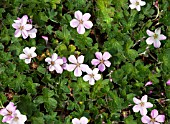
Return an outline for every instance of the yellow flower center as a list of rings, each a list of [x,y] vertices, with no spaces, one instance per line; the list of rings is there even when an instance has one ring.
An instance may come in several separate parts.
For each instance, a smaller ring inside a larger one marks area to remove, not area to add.
[[[158,38],[158,34],[154,34],[153,38],[154,36],[154,39],[156,39]]]
[[[136,2],[136,6],[140,5],[139,4],[139,2]]]
[[[54,65],[56,63],[53,61],[51,61],[51,65]]]
[[[155,122],[157,121],[153,118],[151,118],[150,122]]]
[[[80,22],[78,23],[83,24],[83,21],[81,20],[78,21]]]
[[[22,30],[25,28],[22,26],[21,25],[19,29]]]
[[[142,102],[140,103],[141,107],[144,107],[144,102]]]

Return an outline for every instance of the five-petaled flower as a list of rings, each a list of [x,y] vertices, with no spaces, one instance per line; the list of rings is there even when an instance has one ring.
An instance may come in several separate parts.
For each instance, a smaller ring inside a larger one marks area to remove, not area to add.
[[[151,111],[151,119],[149,116],[145,115],[141,118],[141,120],[143,123],[150,124],[159,124],[165,121],[165,115],[158,115],[158,111],[155,109]]]
[[[146,31],[147,33],[150,37],[146,39],[146,43],[149,45],[154,44],[155,49],[156,48],[158,48],[162,45],[161,44],[160,40],[165,40],[166,38],[166,36],[162,34],[159,33],[161,33],[161,29],[159,28],[154,31],[156,32],[153,32],[149,30]]]
[[[22,33],[22,35],[25,40],[28,36],[28,31],[32,29],[32,24],[27,24],[28,18],[28,17],[29,16],[25,15],[20,19],[19,17],[18,20],[14,20],[15,23],[12,24],[13,28],[17,29],[16,30],[15,33],[15,37],[20,37]]]
[[[152,106],[154,105],[149,102],[147,102],[148,97],[149,96],[145,95],[140,99],[142,100],[140,100],[135,97],[133,99],[134,103],[138,105],[135,105],[133,108],[134,113],[135,112],[139,112],[139,110],[141,115],[146,115],[147,113],[147,108],[149,108],[154,107]]]
[[[94,85],[95,83],[95,79],[96,81],[100,79],[101,79],[101,75],[99,74],[98,73],[99,69],[98,68],[94,68],[93,70],[89,68],[89,69],[86,70],[87,73],[88,74],[83,77],[84,82],[85,81],[89,81],[90,86],[91,85]]]
[[[80,120],[77,118],[72,119],[72,124],[87,124],[88,123],[88,119],[85,117],[81,117]]]
[[[50,59],[49,57],[45,59],[45,62],[48,62],[49,66],[49,71],[54,71],[55,69],[56,72],[61,74],[63,71],[62,64],[63,66],[63,59],[58,58],[58,55],[55,53],[53,53]]]
[[[14,114],[16,110],[16,105],[15,107],[13,102],[11,102],[6,106],[7,107],[0,110],[0,115],[4,116],[2,120],[2,122],[7,122],[11,120],[13,117],[14,119]]]
[[[74,15],[76,19],[72,19],[70,22],[70,26],[74,28],[78,27],[77,28],[77,32],[80,34],[84,34],[85,32],[85,28],[88,29],[92,28],[93,24],[91,21],[88,21],[91,16],[89,13],[84,13],[86,14],[82,15],[82,11],[81,13],[79,10],[75,12]]]
[[[107,60],[111,57],[111,54],[108,52],[104,52],[103,56],[101,52],[96,52],[95,55],[97,59],[93,59],[91,62],[93,66],[94,65],[97,66],[98,64],[98,69],[102,72],[106,69],[105,66],[110,67],[111,65],[110,61]]]
[[[7,121],[7,123],[12,124],[25,124],[25,122],[27,119],[26,115],[22,115],[19,110],[16,110],[14,114],[14,116],[11,120]]]
[[[19,57],[21,59],[25,59],[25,63],[27,64],[31,63],[31,59],[37,56],[36,52],[35,54],[36,47],[33,47],[29,48],[27,47],[23,49],[24,54],[20,54]]]
[[[67,64],[67,68],[66,66],[68,72],[69,71],[73,71],[74,69],[74,74],[76,77],[80,77],[82,74],[82,70],[84,72],[90,67],[88,65],[84,64],[83,65],[84,60],[84,56],[83,55],[79,56],[76,60],[76,57],[74,55],[70,55],[68,59],[71,63],[74,63],[72,64]]]
[[[145,1],[139,0],[130,0],[131,5],[130,3],[129,7],[132,9],[135,9],[136,7],[137,11],[139,11],[141,10],[141,6],[143,6],[147,3]]]

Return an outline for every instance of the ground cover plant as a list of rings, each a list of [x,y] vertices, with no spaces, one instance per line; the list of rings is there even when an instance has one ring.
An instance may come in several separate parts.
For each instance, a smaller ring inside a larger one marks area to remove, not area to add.
[[[0,124],[19,124],[115,124],[159,124],[163,123],[170,124],[170,26],[170,0],[1,0],[0,7]]]

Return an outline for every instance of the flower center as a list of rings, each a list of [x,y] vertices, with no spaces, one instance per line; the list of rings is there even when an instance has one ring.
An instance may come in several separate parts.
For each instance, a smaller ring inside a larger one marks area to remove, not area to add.
[[[153,118],[151,118],[150,122],[155,122],[157,121]]]
[[[136,6],[140,5],[139,4],[139,2],[136,2]]]
[[[158,38],[158,34],[154,34],[153,36],[155,40],[156,39]]]
[[[14,121],[18,121],[19,119],[20,118],[16,117],[15,116]]]
[[[22,30],[25,28],[22,26],[21,25],[19,29]]]
[[[51,65],[55,65],[55,62],[53,61],[51,61]]]
[[[92,79],[94,76],[94,74],[89,74],[89,75]]]
[[[102,60],[104,59],[100,60],[100,62],[104,64],[104,60]]]
[[[142,102],[140,103],[141,107],[144,107],[144,102]]]
[[[30,53],[27,57],[28,57],[29,60],[31,57],[32,57]]]
[[[76,63],[76,66],[79,67],[80,67],[80,63]]]
[[[81,20],[78,21],[80,22],[78,23],[83,24],[83,21]]]

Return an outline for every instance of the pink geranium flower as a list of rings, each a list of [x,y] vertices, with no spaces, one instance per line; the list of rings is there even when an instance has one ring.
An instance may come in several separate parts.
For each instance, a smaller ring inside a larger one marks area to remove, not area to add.
[[[96,52],[95,55],[97,59],[93,59],[91,62],[93,66],[94,65],[97,66],[98,64],[98,69],[102,72],[106,69],[105,66],[110,67],[111,65],[110,61],[107,60],[111,57],[111,54],[108,52],[104,52],[103,56],[101,52]]]
[[[85,117],[81,117],[80,120],[77,118],[72,119],[72,124],[87,124],[88,123],[88,119]]]
[[[14,20],[15,23],[12,24],[12,27],[16,29],[14,37],[15,36],[16,37],[20,37],[22,34],[22,36],[25,40],[28,36],[28,31],[32,29],[32,24],[27,24],[28,18],[27,14],[26,16],[25,14],[20,20],[18,17],[18,20]]]
[[[63,61],[62,68],[65,70],[67,70],[66,65],[67,67],[67,61],[66,57],[59,57],[58,55],[58,59],[62,59]]]
[[[83,55],[79,56],[76,60],[76,57],[74,55],[70,55],[68,59],[71,63],[74,63],[72,64],[67,64],[67,67],[66,67],[68,71],[73,71],[74,69],[74,74],[76,77],[80,77],[82,75],[82,71],[84,71],[85,72],[87,68],[88,70],[89,66],[85,64],[83,64],[84,60],[84,56]]]
[[[63,63],[63,60],[58,58],[58,55],[56,53],[52,53],[54,54],[50,57],[52,58],[49,57],[45,59],[45,62],[48,62],[49,66],[49,71],[54,71],[55,69],[56,72],[61,74],[63,72],[63,68],[61,67]]]
[[[91,16],[89,13],[84,13],[86,14],[82,15],[82,11],[81,13],[79,10],[75,12],[74,15],[76,19],[72,19],[70,23],[70,26],[74,28],[78,27],[77,28],[77,32],[80,34],[84,34],[85,32],[85,28],[88,29],[92,28],[93,24],[91,21],[88,21]]]
[[[155,109],[151,111],[151,119],[150,117],[146,115],[141,118],[141,120],[143,123],[150,124],[159,124],[165,121],[165,115],[158,115],[158,111]]]
[[[162,45],[161,44],[160,40],[165,40],[166,38],[166,36],[162,34],[159,33],[161,33],[161,29],[159,28],[154,31],[156,32],[153,32],[149,30],[146,31],[147,33],[150,37],[146,39],[146,43],[149,45],[154,44],[155,49],[156,48],[158,48]]]
[[[137,11],[140,11],[141,10],[141,6],[143,6],[147,3],[145,1],[139,0],[130,0],[131,5],[130,3],[129,7],[132,9],[137,9]]]
[[[154,105],[149,102],[147,102],[148,97],[149,96],[145,95],[140,99],[142,100],[140,100],[135,97],[134,96],[133,100],[136,105],[133,107],[133,111],[135,112],[139,112],[139,110],[141,115],[146,115],[147,113],[147,108],[149,108],[154,107],[152,106]]]
[[[99,74],[98,73],[99,69],[98,68],[94,68],[93,70],[89,68],[90,69],[87,69],[86,73],[87,71],[87,76],[86,74],[83,78],[84,81],[89,81],[90,86],[91,85],[94,85],[95,83],[95,79],[96,81],[100,79],[101,79],[101,75]]]
[[[6,106],[7,107],[0,110],[0,115],[4,116],[2,120],[2,122],[7,122],[11,120],[13,117],[14,119],[14,114],[16,110],[16,105],[15,107],[13,102],[11,102]]]

